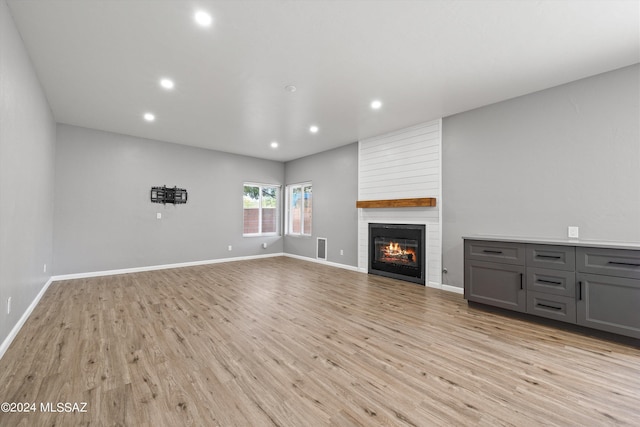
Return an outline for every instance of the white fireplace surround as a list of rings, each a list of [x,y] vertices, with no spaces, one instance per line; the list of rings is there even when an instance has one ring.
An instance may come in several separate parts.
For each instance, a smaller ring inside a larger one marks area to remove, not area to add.
[[[368,270],[368,223],[413,224],[425,225],[425,270],[427,286],[456,291],[450,287],[442,285],[442,237],[441,216],[442,210],[441,187],[441,155],[442,149],[441,126],[442,120],[438,119],[407,128],[388,134],[359,141],[358,170],[358,201],[432,197],[436,198],[436,207],[382,208],[358,208],[358,270],[364,272]]]

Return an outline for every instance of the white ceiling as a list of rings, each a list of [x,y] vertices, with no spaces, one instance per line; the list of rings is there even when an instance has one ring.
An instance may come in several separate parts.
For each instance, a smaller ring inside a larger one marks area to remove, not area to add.
[[[317,1],[271,0],[257,1],[151,0],[107,1],[85,0],[8,0],[11,13],[23,38],[57,122],[281,161],[294,159],[376,135],[640,62],[640,1],[530,0]],[[211,12],[214,21],[210,29],[196,26],[192,17],[198,8]],[[160,77],[171,77],[177,86],[170,93],[158,87]],[[383,108],[374,112],[368,105],[375,97],[383,101]],[[150,110],[158,117],[154,123],[145,122],[141,115]],[[315,136],[307,130],[313,123],[321,128]],[[283,88],[294,84],[298,90],[292,94]],[[276,150],[268,145],[275,139],[281,145]]]

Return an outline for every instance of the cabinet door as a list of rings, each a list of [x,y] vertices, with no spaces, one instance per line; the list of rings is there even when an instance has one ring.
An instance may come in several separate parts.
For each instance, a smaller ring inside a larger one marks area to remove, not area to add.
[[[589,274],[578,274],[577,305],[577,324],[632,337],[640,338],[640,280],[618,277]]]
[[[524,288],[524,266],[495,263],[473,260],[466,260],[465,271],[465,281],[464,295],[467,300],[522,312],[526,312],[526,292]]]

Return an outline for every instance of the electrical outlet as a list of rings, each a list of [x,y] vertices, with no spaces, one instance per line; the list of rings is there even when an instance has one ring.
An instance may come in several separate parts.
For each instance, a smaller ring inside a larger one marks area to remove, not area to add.
[[[228,245],[228,251],[232,251],[232,245]]]
[[[575,226],[569,226],[568,229],[568,237],[571,238],[579,238],[579,227]]]
[[[43,267],[43,272],[46,273],[47,269],[47,264],[45,263]]]
[[[162,219],[162,213],[158,212],[156,214],[156,219]]]
[[[7,304],[7,314],[10,314],[11,312],[11,305],[12,297],[8,297]]]
[[[340,255],[343,256],[344,254],[344,250],[341,249],[340,251]]]
[[[265,250],[267,247],[267,243],[266,242],[262,244],[262,246]]]

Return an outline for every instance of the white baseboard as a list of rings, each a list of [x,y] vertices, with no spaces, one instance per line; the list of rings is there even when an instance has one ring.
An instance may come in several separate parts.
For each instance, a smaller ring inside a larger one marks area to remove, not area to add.
[[[9,347],[35,308],[46,291],[53,281],[51,277],[36,296],[32,302],[27,308],[19,320],[2,343],[0,345],[0,360],[2,358]]]
[[[96,277],[149,271],[167,269],[187,267],[212,264],[237,261],[283,256],[321,264],[340,268],[356,272],[367,273],[367,269],[329,261],[287,253],[274,253],[270,254],[237,257],[169,264],[111,270],[79,273],[52,276],[50,281],[57,281]],[[435,282],[428,282],[426,286],[460,294],[463,294],[463,289],[458,287],[442,284]]]
[[[340,268],[356,272],[367,273],[367,270],[353,266],[286,253],[274,253],[270,254],[238,257],[170,264],[111,270],[71,274],[52,276],[46,283],[37,295],[6,338],[0,345],[0,359],[1,359],[29,317],[52,282],[56,281],[114,275],[157,270],[195,266],[220,263],[274,257],[283,256]],[[463,294],[463,288],[433,282],[429,282],[426,286],[460,294]]]
[[[339,263],[332,262],[324,260],[308,257],[293,254],[283,253],[283,256],[302,260],[321,264],[340,268],[352,271],[360,271],[357,267]]]
[[[274,253],[270,254],[227,258],[179,263],[168,264],[121,269],[70,274],[53,276],[51,281],[57,281],[96,277],[149,271],[196,266],[228,262],[265,258],[283,256],[283,253]]]
[[[429,282],[426,286],[442,290],[459,294],[463,294],[463,288],[453,286],[434,282]]]
[[[463,288],[454,286],[448,285],[443,284],[442,287],[443,290],[455,293],[462,295],[464,294],[464,290]]]

